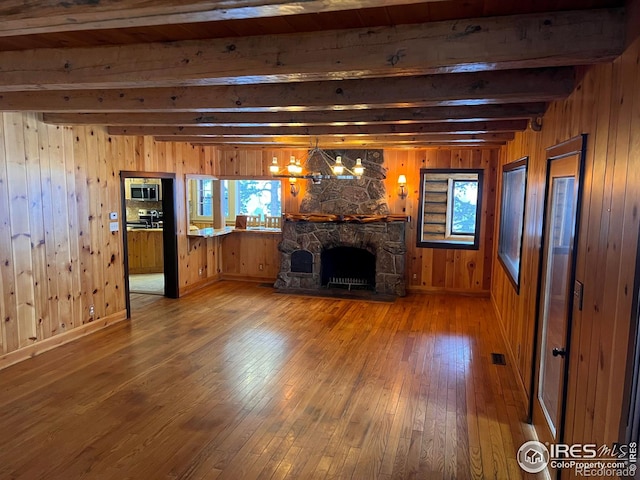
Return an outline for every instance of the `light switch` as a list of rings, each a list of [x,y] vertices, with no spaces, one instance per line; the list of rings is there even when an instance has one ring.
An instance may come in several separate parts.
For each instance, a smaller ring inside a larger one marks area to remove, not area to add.
[[[110,220],[117,220],[118,218],[118,213],[116,212],[110,212]]]
[[[119,229],[119,223],[117,222],[110,222],[110,231],[113,232],[117,232]]]

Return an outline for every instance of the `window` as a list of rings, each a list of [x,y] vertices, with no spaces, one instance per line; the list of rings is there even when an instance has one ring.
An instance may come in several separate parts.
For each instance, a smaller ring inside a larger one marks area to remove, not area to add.
[[[503,166],[502,175],[502,188],[500,222],[498,248],[498,257],[515,289],[519,293],[521,255],[526,193],[526,179],[527,157]]]
[[[480,218],[482,191],[482,180],[483,170],[437,169],[421,169],[421,178],[418,237],[417,242],[417,247],[440,248],[479,249]]]
[[[214,198],[219,188],[216,184],[220,184],[214,177],[202,175],[186,175],[187,212],[189,225],[196,223],[205,226],[212,225],[214,220]]]
[[[234,224],[236,215],[257,215],[262,217],[271,216],[280,216],[282,213],[282,203],[281,180],[247,180],[226,180],[222,182],[223,186],[223,209],[227,223]]]
[[[213,213],[213,180],[208,179],[206,180],[201,179],[197,181],[197,216],[202,217],[212,217]]]

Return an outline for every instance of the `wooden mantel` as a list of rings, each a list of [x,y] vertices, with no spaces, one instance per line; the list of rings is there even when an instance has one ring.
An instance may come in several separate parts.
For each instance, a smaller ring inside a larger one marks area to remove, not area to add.
[[[371,223],[406,222],[410,220],[410,216],[397,214],[379,215],[361,215],[357,214],[349,215],[325,214],[320,213],[300,214],[284,213],[283,217],[286,222],[300,222],[323,223]]]

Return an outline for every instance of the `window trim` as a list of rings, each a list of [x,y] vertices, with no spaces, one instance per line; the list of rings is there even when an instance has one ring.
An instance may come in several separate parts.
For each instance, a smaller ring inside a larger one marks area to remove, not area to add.
[[[191,205],[191,213],[190,217],[192,221],[199,222],[208,222],[213,221],[214,215],[213,209],[214,203],[213,199],[215,194],[213,182],[215,181],[215,177],[199,177],[190,179],[195,181],[196,188],[192,190],[190,199]],[[200,207],[201,203],[200,201],[201,183],[205,181],[211,181],[211,204],[212,212],[211,216],[205,216],[200,214]]]
[[[519,296],[521,275],[522,255],[524,239],[524,232],[526,209],[526,203],[528,168],[528,161],[529,157],[526,156],[502,166],[502,176],[500,202],[500,217],[498,230],[497,249],[498,260],[515,290]],[[511,269],[511,261],[506,259],[502,247],[502,239],[507,238],[504,223],[505,201],[505,186],[508,174],[518,170],[524,170],[524,182],[521,217],[522,219],[520,234],[520,242],[517,263],[517,276]]]
[[[417,230],[417,248],[434,248],[479,250],[482,216],[482,202],[484,169],[429,168],[420,169],[420,183]],[[431,239],[423,241],[424,227],[424,211],[425,181],[428,174],[446,174],[452,176],[448,178],[445,230],[442,240]],[[453,180],[470,180],[477,181],[478,185],[475,231],[474,235],[460,235],[451,233],[452,213],[453,203],[451,199],[453,190]]]

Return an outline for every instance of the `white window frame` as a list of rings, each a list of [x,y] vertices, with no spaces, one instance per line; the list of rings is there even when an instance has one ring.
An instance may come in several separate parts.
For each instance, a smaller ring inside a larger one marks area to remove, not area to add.
[[[215,178],[209,177],[196,177],[189,179],[195,181],[196,188],[191,190],[190,195],[190,203],[189,207],[190,211],[190,217],[191,221],[200,222],[212,222],[215,215],[213,208],[214,203],[213,198],[215,194],[214,182]],[[200,214],[200,195],[203,181],[211,181],[212,207],[212,216],[204,216]]]
[[[475,239],[475,234],[460,234],[453,232],[454,196],[454,187],[456,182],[462,181],[467,182],[471,181],[478,184],[478,177],[474,174],[452,174],[448,180],[447,198],[446,217],[445,240],[453,242],[473,243]]]

